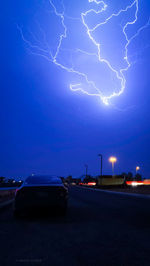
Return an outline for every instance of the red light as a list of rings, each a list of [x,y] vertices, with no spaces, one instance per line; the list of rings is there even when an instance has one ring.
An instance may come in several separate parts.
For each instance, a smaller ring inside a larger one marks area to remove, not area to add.
[[[80,182],[79,185],[90,186],[95,186],[96,184],[96,182],[92,182],[84,183]]]
[[[150,180],[146,180],[142,181],[126,181],[126,184],[130,186],[134,186],[135,184],[136,186],[143,185],[150,185]]]
[[[91,186],[95,186],[96,184],[96,182],[88,182],[88,185]]]

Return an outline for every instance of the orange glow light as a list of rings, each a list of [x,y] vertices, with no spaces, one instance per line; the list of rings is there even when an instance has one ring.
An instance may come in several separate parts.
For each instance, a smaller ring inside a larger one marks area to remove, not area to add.
[[[109,162],[113,163],[117,162],[117,158],[112,156],[109,158]]]
[[[148,178],[147,180],[141,181],[126,181],[126,184],[130,186],[135,186],[146,185],[150,185],[150,181]]]
[[[96,184],[96,182],[88,182],[88,185],[91,186],[95,186]]]
[[[140,169],[140,167],[138,165],[136,168],[136,171],[139,171]]]

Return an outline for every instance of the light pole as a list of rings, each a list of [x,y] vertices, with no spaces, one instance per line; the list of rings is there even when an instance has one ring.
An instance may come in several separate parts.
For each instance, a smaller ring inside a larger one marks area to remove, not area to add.
[[[140,167],[138,165],[136,168],[136,175],[137,173],[140,169]]]
[[[86,172],[86,178],[87,176],[88,170],[88,166],[89,165],[85,164]]]
[[[98,155],[100,158],[100,175],[102,178],[102,161],[103,157],[102,154],[98,154]]]
[[[114,165],[117,161],[117,158],[112,156],[109,158],[109,161],[112,165],[112,173],[114,177]]]

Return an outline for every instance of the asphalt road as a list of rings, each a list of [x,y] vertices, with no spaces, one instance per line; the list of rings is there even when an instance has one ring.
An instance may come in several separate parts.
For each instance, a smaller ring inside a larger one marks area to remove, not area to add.
[[[18,220],[13,217],[12,206],[0,212],[0,265],[4,266],[15,265],[65,265],[69,266],[80,265],[90,266],[101,265],[127,266],[134,265],[150,265],[150,199],[139,198],[135,196],[110,194],[104,192],[94,191],[82,188],[73,187],[68,190],[70,195],[68,212],[65,217],[53,214],[47,216],[37,215]]]

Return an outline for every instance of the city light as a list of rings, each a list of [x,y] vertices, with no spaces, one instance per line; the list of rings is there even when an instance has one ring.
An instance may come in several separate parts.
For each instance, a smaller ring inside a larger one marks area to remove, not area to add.
[[[138,165],[136,168],[136,174],[140,169],[140,167]]]
[[[135,181],[134,181],[130,184],[134,187],[138,186],[138,183]]]
[[[112,173],[114,176],[114,165],[117,161],[117,158],[112,156],[109,158],[109,161],[112,165]]]
[[[150,180],[148,179],[146,179],[142,181],[126,181],[126,185],[131,186],[149,186],[150,184]]]
[[[88,185],[91,186],[96,186],[96,182],[88,182]]]
[[[115,157],[110,157],[109,160],[109,162],[113,163],[117,162],[117,158]]]

